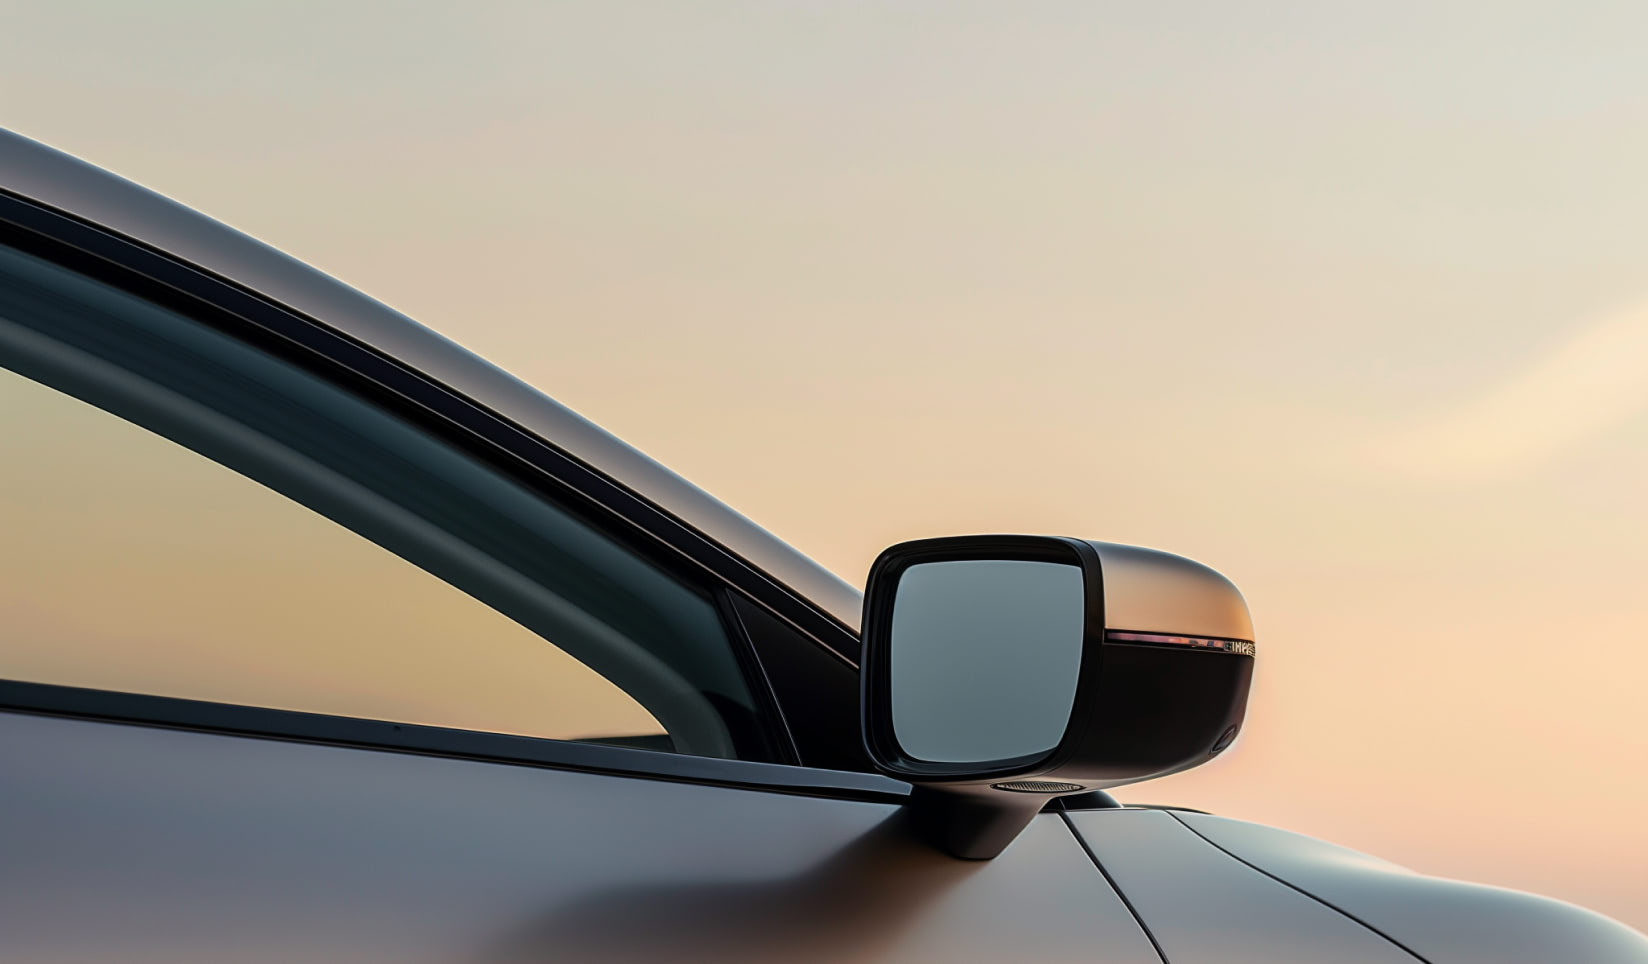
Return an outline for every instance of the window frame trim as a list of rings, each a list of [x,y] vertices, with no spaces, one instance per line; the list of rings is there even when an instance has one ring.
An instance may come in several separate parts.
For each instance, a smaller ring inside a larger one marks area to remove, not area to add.
[[[0,188],[0,242],[172,310],[278,358],[410,421],[413,425],[528,486],[541,497],[559,502],[621,542],[635,547],[709,594],[717,603],[728,640],[764,715],[761,723],[783,759],[799,760],[784,712],[740,620],[728,618],[723,593],[736,592],[795,628],[805,639],[855,670],[858,637],[803,598],[678,518],[540,436],[376,348],[267,297],[158,249]],[[698,758],[652,751],[602,747],[624,752],[612,769],[646,777],[679,772],[666,761]],[[176,724],[197,729],[196,701],[131,694],[135,698],[160,700],[180,714]],[[491,733],[418,726],[419,731],[468,733],[589,749],[589,745]],[[229,704],[204,703],[262,713],[291,713]],[[293,728],[270,716],[277,739]],[[156,710],[141,721],[165,726],[164,713]],[[663,758],[656,767],[627,754]],[[566,765],[577,769],[583,755],[575,752]],[[745,761],[720,761],[755,766],[786,766]],[[0,686],[50,685],[0,681]],[[320,717],[345,722],[351,717]]]
[[[403,723],[42,683],[0,680],[0,712],[85,720],[120,725],[133,725],[363,750],[393,752],[718,787],[901,805],[910,793],[909,785],[881,775],[772,763],[704,757],[606,745]]]

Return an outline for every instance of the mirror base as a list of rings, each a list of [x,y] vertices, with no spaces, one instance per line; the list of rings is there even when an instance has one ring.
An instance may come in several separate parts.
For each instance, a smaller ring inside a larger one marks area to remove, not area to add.
[[[998,856],[1045,806],[1051,795],[1038,793],[1019,793],[978,786],[947,788],[917,785],[912,791],[905,809],[913,831],[932,846],[960,859],[987,860]]]

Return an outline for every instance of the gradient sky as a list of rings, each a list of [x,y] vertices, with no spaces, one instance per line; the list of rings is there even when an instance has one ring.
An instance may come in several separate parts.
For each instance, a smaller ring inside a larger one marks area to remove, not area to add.
[[[463,3],[53,3],[9,5],[0,34],[0,115],[6,125],[135,179],[281,247],[481,351],[670,465],[857,583],[881,546],[909,537],[984,530],[1051,532],[1163,547],[1215,565],[1245,589],[1258,627],[1261,663],[1246,736],[1215,765],[1123,793],[1286,826],[1429,871],[1561,895],[1648,929],[1648,700],[1648,134],[1648,6],[1549,2],[1217,3]]]

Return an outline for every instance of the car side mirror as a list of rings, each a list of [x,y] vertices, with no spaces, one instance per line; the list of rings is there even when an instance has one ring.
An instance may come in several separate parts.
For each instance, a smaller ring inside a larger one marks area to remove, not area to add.
[[[1233,742],[1243,722],[1255,654],[1250,616],[1239,590],[1218,572],[1182,557],[1150,549],[1058,537],[972,536],[907,542],[884,551],[872,567],[865,597],[861,699],[863,739],[878,771],[914,784],[908,811],[923,836],[957,858],[988,859],[1000,853],[1051,798],[1127,784],[1188,769],[1215,757]]]

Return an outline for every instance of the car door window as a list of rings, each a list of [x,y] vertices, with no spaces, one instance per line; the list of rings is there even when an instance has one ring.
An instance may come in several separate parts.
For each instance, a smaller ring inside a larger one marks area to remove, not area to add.
[[[716,757],[767,758],[769,743],[713,597],[526,484],[359,396],[205,324],[20,251],[0,250],[0,678],[561,739],[593,740]]]

